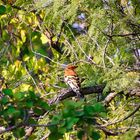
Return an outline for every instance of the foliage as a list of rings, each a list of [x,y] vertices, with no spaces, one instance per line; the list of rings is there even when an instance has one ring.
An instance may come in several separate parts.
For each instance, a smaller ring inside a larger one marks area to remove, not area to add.
[[[32,132],[28,139],[36,139],[47,138],[51,140],[56,139],[105,139],[106,136],[109,139],[118,139],[122,138],[126,139],[133,138],[140,133],[139,128],[140,115],[138,111],[133,112],[139,105],[139,97],[134,95],[129,97],[130,92],[139,88],[140,84],[139,78],[140,54],[140,22],[140,7],[138,1],[128,0],[119,0],[109,1],[99,0],[95,1],[87,0],[72,0],[68,1],[64,0],[32,0],[28,1],[18,0],[1,0],[0,3],[0,120],[1,124],[0,131],[0,139],[12,139],[16,138],[21,139],[26,137],[28,128],[34,126],[35,131]],[[82,87],[90,87],[98,85],[106,85],[102,93],[97,96],[96,94],[86,95],[86,101],[74,101],[70,98],[56,104],[49,104],[49,101],[59,95],[62,89],[67,88],[63,80],[63,70],[62,66],[69,63],[78,64],[77,71],[82,82]],[[104,99],[113,92],[117,93],[116,97],[110,101],[108,106],[104,106]],[[130,114],[134,114],[123,120],[126,116]]]
[[[105,113],[105,110],[103,106],[99,103],[92,103],[84,105],[82,104],[85,102],[81,101],[77,102],[71,101],[64,101],[64,105],[63,109],[59,112],[59,114],[54,116],[51,123],[54,124],[60,124],[56,127],[57,126],[50,126],[49,128],[51,132],[51,133],[49,136],[50,139],[56,139],[56,136],[60,136],[57,139],[61,138],[65,133],[70,131],[77,130],[77,136],[81,139],[83,135],[87,134],[87,137],[91,138],[98,137],[98,136],[92,126],[91,128],[90,128],[90,124],[91,126],[95,125],[96,117],[101,116],[103,116],[103,113]],[[84,132],[85,129],[89,129],[91,130],[89,131]],[[55,135],[53,134],[54,132],[55,134]]]

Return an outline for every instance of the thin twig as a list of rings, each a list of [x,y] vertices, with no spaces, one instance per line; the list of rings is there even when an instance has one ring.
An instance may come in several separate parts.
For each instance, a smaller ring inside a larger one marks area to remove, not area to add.
[[[26,67],[24,67],[28,75],[32,80],[34,84],[35,85],[37,90],[40,94],[41,96],[41,92],[36,83],[33,77],[31,76]]]
[[[24,124],[18,124],[20,125],[15,125],[7,128],[1,131],[0,130],[0,134],[2,134],[13,130],[17,128],[22,126]]]
[[[114,122],[108,123],[100,126],[104,127],[116,124],[117,123],[118,123],[122,122],[126,120],[135,114],[140,108],[140,103],[132,112],[125,117],[121,119]]]
[[[48,59],[49,60],[54,63],[62,66],[64,64],[62,64],[58,62],[56,62],[47,56],[34,51],[32,46],[31,39],[30,40],[30,44],[31,52],[35,54],[36,55],[41,56]]]
[[[105,61],[106,52],[108,45],[110,41],[110,39],[108,39],[105,45],[103,52],[103,64],[104,68],[106,68]]]
[[[77,44],[77,45],[88,60],[89,58],[92,63],[93,64],[97,66],[97,64],[91,59],[89,57],[86,53],[82,48],[83,48],[80,43],[79,41],[74,35],[72,31],[69,26],[69,24],[68,26],[66,22],[67,29],[68,28],[71,33],[71,34],[75,40]]]

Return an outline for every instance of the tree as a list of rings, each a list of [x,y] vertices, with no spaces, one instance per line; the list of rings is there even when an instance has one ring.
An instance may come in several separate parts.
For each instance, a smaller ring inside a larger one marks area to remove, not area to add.
[[[25,138],[34,139],[80,139],[84,140],[89,139],[116,139],[122,138],[128,140],[138,136],[139,132],[139,115],[140,79],[139,80],[140,53],[139,44],[140,46],[139,2],[130,0],[128,1],[111,1],[99,0],[95,1],[87,0],[73,0],[69,1],[65,0],[40,1],[2,0],[0,3],[0,65],[0,119],[1,125],[0,129],[1,139],[12,139],[16,138],[21,139]],[[63,70],[62,66],[70,63],[78,65],[77,71],[81,80],[82,86],[81,91],[85,96],[87,100],[74,101],[71,97],[77,96],[69,89],[68,89],[63,80]]]

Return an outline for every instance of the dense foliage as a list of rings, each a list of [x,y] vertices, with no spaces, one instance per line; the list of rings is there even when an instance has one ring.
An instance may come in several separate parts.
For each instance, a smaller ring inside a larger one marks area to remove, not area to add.
[[[140,114],[139,110],[140,106],[140,74],[139,72],[140,62],[140,3],[136,0],[116,0],[112,1],[106,0],[98,0],[94,1],[90,0],[33,0],[28,1],[16,0],[1,0],[0,3],[0,139],[22,139],[26,138],[40,140],[51,139],[49,140],[66,139],[79,139],[84,140],[91,139],[98,140],[111,139],[115,140],[120,139],[132,140],[140,134]],[[72,92],[63,81],[63,66],[66,64],[73,64],[78,65],[77,71],[81,80],[82,87],[81,92],[85,94],[86,100],[81,100],[73,99],[67,94],[74,96]],[[94,92],[89,89],[95,88]]]

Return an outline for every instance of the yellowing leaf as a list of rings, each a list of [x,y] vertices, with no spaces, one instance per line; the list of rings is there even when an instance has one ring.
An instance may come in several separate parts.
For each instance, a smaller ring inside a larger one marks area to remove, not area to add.
[[[19,87],[21,88],[23,92],[26,91],[28,91],[30,87],[31,86],[27,84],[23,84]]]
[[[17,60],[16,62],[15,60],[15,65],[18,69],[21,65],[21,61]]]
[[[54,36],[52,39],[52,41],[57,41],[57,36]]]
[[[25,61],[27,61],[31,58],[27,55],[24,55],[23,60]]]
[[[47,37],[43,34],[41,34],[41,38],[42,44],[44,44],[48,42],[49,41]]]
[[[21,34],[21,38],[24,43],[26,40],[26,34],[25,30],[21,30],[20,32]]]
[[[16,18],[12,18],[10,22],[11,23],[18,23],[18,19]]]

